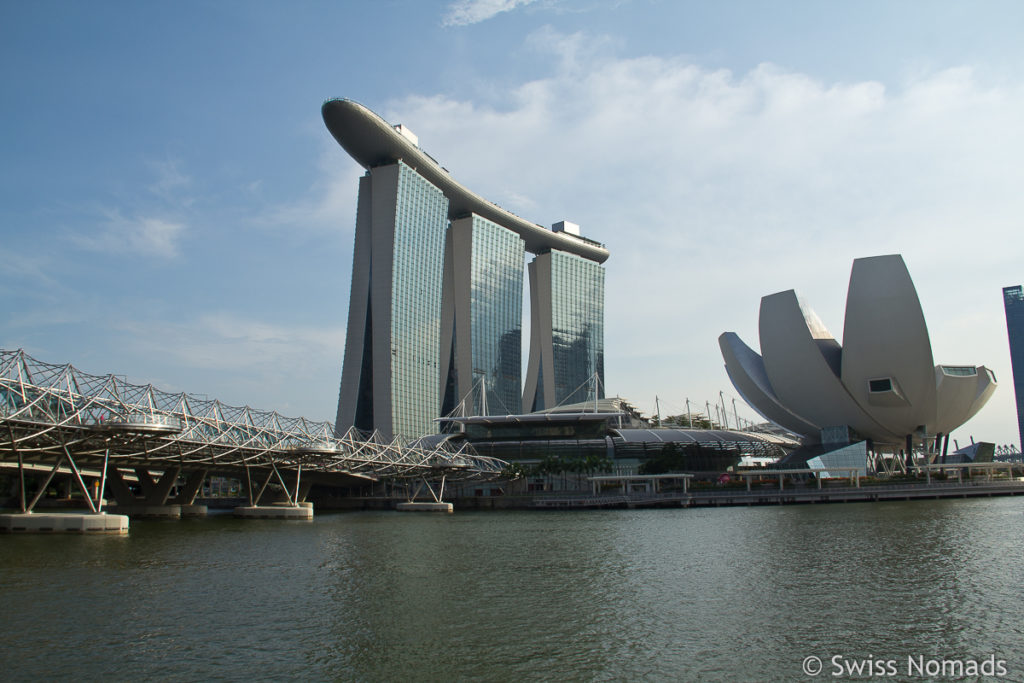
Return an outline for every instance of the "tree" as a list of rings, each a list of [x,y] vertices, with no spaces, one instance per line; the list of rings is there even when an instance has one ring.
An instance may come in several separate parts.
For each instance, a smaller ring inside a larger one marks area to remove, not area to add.
[[[690,415],[689,417],[683,413],[682,415],[672,415],[667,417],[662,420],[662,426],[670,426],[687,429],[720,429],[721,427],[715,423],[700,415]]]

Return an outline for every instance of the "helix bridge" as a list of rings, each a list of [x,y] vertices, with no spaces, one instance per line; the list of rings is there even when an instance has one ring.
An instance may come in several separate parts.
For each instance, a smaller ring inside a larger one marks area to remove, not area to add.
[[[433,448],[399,438],[385,439],[377,432],[366,434],[353,429],[338,437],[331,423],[282,416],[276,412],[232,406],[194,394],[165,392],[151,385],[135,385],[116,375],[91,375],[68,364],[50,364],[35,359],[21,350],[0,350],[0,462],[8,469],[18,468],[22,512],[30,512],[57,471],[69,472],[80,487],[93,513],[101,510],[105,486],[116,494],[119,505],[128,498],[128,478],[149,503],[167,502],[171,489],[186,489],[177,498],[190,503],[207,475],[235,477],[246,485],[250,504],[257,505],[266,489],[283,490],[288,504],[298,506],[313,483],[340,486],[384,482],[409,488],[414,484],[433,492],[446,481],[498,479],[507,464],[502,460],[480,456],[465,447],[455,451],[443,443]],[[33,501],[26,498],[25,475],[34,471],[50,474]],[[84,482],[93,479],[91,490]]]

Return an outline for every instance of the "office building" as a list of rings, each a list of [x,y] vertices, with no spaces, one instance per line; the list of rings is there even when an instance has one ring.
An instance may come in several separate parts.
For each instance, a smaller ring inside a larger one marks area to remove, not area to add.
[[[1024,451],[1024,288],[1019,285],[1004,288],[1003,293],[1012,367],[1020,444],[1020,448]]]

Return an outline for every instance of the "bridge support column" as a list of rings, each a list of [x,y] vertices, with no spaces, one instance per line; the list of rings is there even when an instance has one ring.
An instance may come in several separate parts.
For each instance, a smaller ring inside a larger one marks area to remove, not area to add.
[[[18,455],[21,512],[13,514],[0,514],[0,533],[89,533],[124,534],[128,532],[129,521],[126,515],[108,515],[102,511],[102,487],[97,493],[95,502],[66,446],[62,446],[63,453],[56,460],[45,481],[31,501],[26,503],[24,463],[20,451]],[[89,513],[33,513],[34,509],[62,464],[66,462],[69,466],[89,508]]]
[[[171,491],[180,473],[180,467],[173,467],[165,470],[159,478],[155,480],[151,472],[145,468],[134,468],[143,494],[140,498],[132,492],[124,478],[123,474],[117,467],[110,467],[107,480],[117,504],[116,508],[119,513],[138,518],[158,518],[177,519],[182,516],[181,504],[168,503]]]
[[[207,475],[207,470],[197,470],[189,473],[184,486],[180,488],[177,496],[174,500],[174,503],[180,506],[182,517],[206,517],[208,510],[206,505],[198,505],[193,502],[197,496]]]
[[[451,513],[455,510],[452,503],[443,502],[444,489],[446,481],[446,477],[442,476],[438,490],[436,493],[430,482],[423,478],[415,490],[406,501],[397,503],[395,509],[398,511],[411,511],[442,512]],[[426,488],[433,500],[434,501],[416,501],[416,498],[424,487]]]
[[[301,480],[301,466],[297,467],[294,485],[290,490],[275,464],[271,462],[271,467],[258,491],[254,491],[251,467],[245,469],[250,505],[235,508],[234,515],[241,518],[252,519],[280,519],[313,520],[313,503],[300,502],[308,494],[309,486],[303,487]],[[286,500],[268,505],[259,504],[269,485],[276,478]]]
[[[164,471],[159,480],[155,480],[149,470],[145,468],[137,467],[135,471],[146,502],[152,504],[165,505],[181,471],[179,466]]]
[[[296,496],[296,501],[301,504],[305,502],[308,495],[312,487],[312,482],[306,481],[301,483],[301,484],[298,488],[298,492]]]

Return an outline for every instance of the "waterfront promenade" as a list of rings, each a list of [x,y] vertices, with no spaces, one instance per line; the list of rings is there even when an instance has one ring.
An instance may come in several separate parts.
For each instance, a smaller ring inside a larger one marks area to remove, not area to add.
[[[673,492],[594,495],[539,495],[533,497],[531,507],[549,509],[583,508],[700,507],[842,503],[1024,495],[1024,478],[920,483],[906,482],[857,486],[793,487],[782,489],[775,487],[755,487],[750,490],[735,488],[695,489]]]
[[[468,494],[456,485],[447,500],[453,502],[455,511],[490,510],[556,510],[737,507],[872,502],[878,503],[921,500],[981,498],[1024,495],[1024,478],[996,479],[977,478],[962,481],[900,482],[886,484],[864,483],[860,486],[825,485],[821,488],[788,484],[781,492],[776,485],[750,488],[691,488],[686,491],[611,493],[602,494],[559,492],[483,496]],[[390,510],[397,500],[394,496],[355,497],[316,501],[317,509],[372,510]]]

